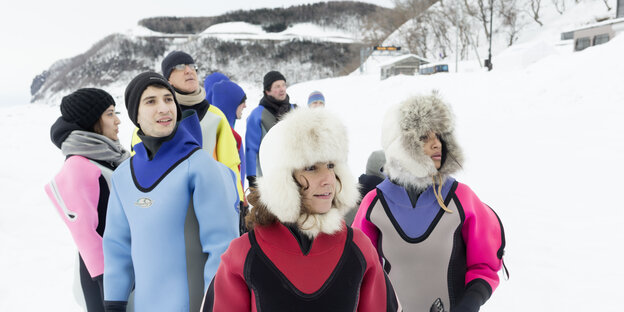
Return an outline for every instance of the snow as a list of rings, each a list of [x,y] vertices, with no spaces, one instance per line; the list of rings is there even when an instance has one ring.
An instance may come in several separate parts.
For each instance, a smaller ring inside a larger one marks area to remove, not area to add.
[[[346,43],[350,43],[355,41],[354,35],[347,32],[334,29],[330,27],[324,27],[311,23],[302,23],[296,24],[288,28],[281,32],[271,33],[264,31],[260,25],[255,25],[244,22],[228,22],[210,26],[199,35],[202,36],[209,36],[224,40],[291,40],[293,39],[319,41],[326,41]]]
[[[619,298],[624,272],[618,268],[622,253],[618,247],[624,239],[624,210],[615,195],[619,194],[619,176],[624,173],[624,122],[624,93],[621,88],[623,66],[624,36],[620,35],[607,43],[578,52],[556,48],[557,42],[536,35],[535,40],[523,39],[522,45],[494,55],[494,71],[464,70],[467,66],[460,65],[460,71],[424,76],[397,76],[380,81],[378,73],[372,70],[365,73],[296,84],[289,87],[288,92],[293,102],[305,106],[310,91],[319,90],[325,95],[327,108],[339,115],[347,125],[350,142],[350,165],[355,176],[363,173],[368,154],[380,148],[380,125],[386,108],[414,94],[426,94],[435,88],[451,104],[457,120],[457,136],[467,158],[462,170],[455,178],[471,187],[481,199],[495,209],[504,224],[507,242],[505,262],[510,272],[510,280],[504,280],[481,311],[620,311]],[[0,176],[0,188],[4,199],[0,221],[0,311],[38,311],[42,310],[79,311],[72,294],[75,248],[71,237],[44,193],[43,187],[60,168],[64,158],[49,138],[49,127],[60,114],[58,108],[40,104],[0,107],[0,132],[5,133],[0,140],[5,155]],[[129,144],[132,125],[123,106],[123,85],[107,90],[115,96],[122,121],[120,136],[124,144]],[[248,96],[244,119],[258,103],[262,92],[258,84],[243,86]],[[244,134],[244,120],[237,122],[236,130]],[[556,33],[546,25],[543,31]]]

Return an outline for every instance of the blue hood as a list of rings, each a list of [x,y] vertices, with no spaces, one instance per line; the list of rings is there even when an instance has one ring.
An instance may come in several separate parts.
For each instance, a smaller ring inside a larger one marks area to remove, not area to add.
[[[194,110],[188,110],[183,113],[183,118],[179,123],[175,131],[173,138],[163,143],[150,161],[143,142],[138,143],[133,147],[136,153],[131,159],[130,165],[133,179],[137,188],[145,192],[154,188],[170,172],[180,163],[202,147],[202,135],[198,117]]]
[[[212,99],[211,104],[219,108],[225,115],[228,122],[233,129],[236,121],[236,111],[239,105],[246,98],[246,94],[240,86],[233,82],[224,80],[213,85],[212,94]]]

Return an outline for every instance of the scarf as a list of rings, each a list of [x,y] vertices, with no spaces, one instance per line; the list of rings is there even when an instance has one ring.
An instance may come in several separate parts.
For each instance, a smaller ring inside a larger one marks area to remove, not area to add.
[[[93,132],[78,130],[74,130],[65,140],[61,146],[61,151],[65,156],[72,155],[79,155],[90,159],[109,162],[115,167],[116,167],[122,162],[130,156],[129,152],[123,148],[119,141],[114,141],[105,136]]]
[[[195,91],[191,93],[183,93],[176,89],[176,93],[175,95],[177,100],[180,105],[187,106],[192,106],[201,102],[206,99],[206,92],[204,88],[200,86],[199,87],[196,91]]]
[[[271,96],[265,95],[261,101],[260,105],[264,106],[268,110],[279,119],[283,115],[289,111],[290,111],[291,107],[289,100],[289,95],[283,101],[279,101],[272,97]]]

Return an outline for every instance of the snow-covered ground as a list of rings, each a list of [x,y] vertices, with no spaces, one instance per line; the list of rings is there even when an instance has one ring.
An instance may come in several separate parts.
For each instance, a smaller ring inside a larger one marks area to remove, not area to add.
[[[344,43],[350,43],[355,41],[354,34],[328,27],[324,27],[311,23],[303,23],[294,25],[281,32],[271,33],[264,31],[260,25],[255,25],[243,22],[229,22],[214,25],[206,29],[199,35],[203,37],[210,36],[225,40],[294,40],[292,39],[319,41],[328,41]]]
[[[575,53],[559,49],[551,50],[556,40],[536,39],[494,61],[495,67],[492,72],[475,71],[421,76],[399,76],[380,81],[378,74],[358,74],[297,84],[288,89],[292,101],[304,106],[309,93],[314,90],[323,91],[329,108],[347,123],[350,141],[350,164],[356,176],[363,172],[368,154],[380,147],[380,124],[387,106],[398,102],[413,94],[424,93],[436,88],[452,106],[457,120],[457,136],[466,156],[466,161],[457,179],[471,186],[482,200],[494,208],[504,223],[507,240],[505,262],[510,272],[511,280],[504,280],[482,311],[621,311],[620,294],[624,272],[618,268],[622,253],[618,248],[624,239],[624,209],[615,195],[619,194],[619,175],[624,174],[624,92],[622,86],[624,34],[607,43]],[[5,133],[0,140],[4,156],[0,173],[0,188],[3,200],[0,210],[0,311],[79,311],[71,292],[75,257],[75,248],[71,237],[44,193],[43,187],[62,165],[63,157],[49,139],[49,127],[60,114],[58,107],[33,104],[0,108],[0,132]],[[123,105],[123,86],[109,90],[115,97],[122,115],[121,139],[125,145],[130,141],[131,125]],[[262,92],[258,86],[243,85],[249,97],[244,119],[257,104]],[[235,125],[239,133],[244,133],[244,120]]]

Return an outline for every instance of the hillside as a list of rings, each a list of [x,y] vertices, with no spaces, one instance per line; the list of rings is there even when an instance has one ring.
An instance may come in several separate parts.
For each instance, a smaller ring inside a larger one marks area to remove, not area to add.
[[[202,18],[154,18],[142,20],[140,24],[151,27],[138,26],[124,33],[108,35],[83,54],[56,62],[50,68],[34,78],[31,87],[31,102],[41,101],[53,104],[64,94],[81,87],[94,86],[104,88],[112,87],[117,83],[125,83],[133,76],[142,71],[149,70],[160,72],[160,61],[171,50],[183,50],[193,55],[199,66],[199,74],[202,78],[215,71],[220,71],[241,82],[258,83],[266,72],[275,69],[283,71],[291,83],[344,75],[350,73],[359,66],[361,48],[363,44],[362,30],[367,18],[387,9],[370,4],[355,2],[332,2],[323,4],[295,6],[287,9],[265,9],[249,11],[235,11],[221,16]],[[277,27],[262,24],[269,20],[284,27]],[[332,11],[330,16],[320,17],[314,14]],[[214,30],[227,27],[227,34]],[[253,37],[249,32],[249,28],[257,28]]]
[[[382,14],[389,9],[366,3],[347,1],[333,1],[294,6],[287,8],[262,9],[246,11],[241,9],[218,16],[208,17],[151,17],[139,21],[139,25],[157,32],[172,34],[196,34],[213,25],[234,22],[243,22],[261,26],[264,31],[273,33],[280,32],[294,25],[304,23],[311,23],[325,27],[349,30],[355,32],[360,21],[364,21],[377,15]]]
[[[574,53],[569,45],[560,45],[557,35],[571,23],[592,19],[606,13],[602,1],[587,1],[561,15],[554,14],[539,28],[523,37],[520,45],[495,53],[495,67],[490,73],[480,69],[473,60],[460,63],[460,71],[428,76],[397,76],[381,81],[375,72],[309,81],[291,85],[288,92],[296,103],[302,103],[313,89],[325,93],[328,108],[345,121],[349,138],[349,164],[355,176],[364,172],[366,159],[372,150],[380,149],[380,124],[387,107],[413,95],[437,89],[452,106],[457,119],[457,139],[467,157],[463,169],[455,178],[471,187],[482,200],[495,209],[504,224],[507,242],[505,262],[510,271],[510,280],[504,280],[480,312],[621,311],[620,294],[624,272],[618,269],[621,257],[619,246],[624,239],[624,211],[612,197],[621,191],[620,173],[624,173],[624,123],[624,94],[621,90],[621,75],[624,70],[624,36],[620,35],[605,44]],[[39,103],[0,108],[0,132],[17,134],[1,137],[4,165],[0,178],[3,200],[0,222],[0,277],[0,311],[80,311],[72,294],[76,250],[71,236],[43,191],[43,187],[60,168],[64,158],[49,138],[49,127],[60,114],[58,107]],[[118,83],[107,90],[115,97],[122,122],[119,135],[123,144],[128,147],[133,128],[123,105],[124,84]],[[261,98],[258,83],[243,85],[248,97],[248,106],[235,128],[240,134],[245,132],[245,119]]]

